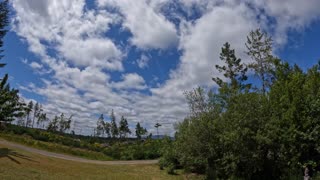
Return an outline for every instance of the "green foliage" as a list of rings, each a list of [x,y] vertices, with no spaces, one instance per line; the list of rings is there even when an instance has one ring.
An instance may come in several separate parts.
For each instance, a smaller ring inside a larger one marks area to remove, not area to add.
[[[32,123],[31,127],[33,128],[34,127],[34,123],[35,119],[39,116],[40,107],[38,102],[37,101],[34,107],[33,114],[34,112],[33,117]]]
[[[9,23],[9,15],[8,0],[5,0],[0,2],[0,47],[1,48],[2,48],[4,43],[3,40],[3,39],[7,32],[7,29],[5,29]],[[1,63],[0,64],[0,68],[5,66],[5,64]],[[1,53],[5,50],[1,49],[0,48],[0,52]],[[3,57],[3,55],[0,55],[0,59],[4,58]]]
[[[43,123],[49,120],[47,117],[46,113],[42,113],[40,112],[39,116],[38,114],[37,126],[38,128],[40,124],[41,127],[41,124],[44,128],[44,124]]]
[[[110,131],[111,131],[111,127],[110,123],[106,122],[104,122],[104,131],[107,135],[107,137],[110,137],[111,136]]]
[[[245,84],[245,78],[236,78],[233,74],[238,74],[238,77],[243,77],[241,73],[233,73],[234,67],[246,67],[233,55],[234,51],[230,50],[229,44],[225,44],[222,49],[221,60],[225,61],[226,66],[216,66],[230,82],[217,78],[212,79],[220,85],[216,94],[211,91],[206,94],[204,89],[198,88],[185,94],[190,106],[190,116],[177,125],[176,140],[164,146],[159,164],[163,168],[169,172],[181,166],[187,171],[206,174],[207,179],[290,179],[303,176],[301,172],[307,167],[311,171],[319,171],[320,165],[320,118],[320,66],[316,65],[306,71],[301,70],[297,65],[291,66],[271,56],[271,39],[258,30],[248,36],[248,53],[256,62],[250,66],[263,81],[262,91],[256,91]]]
[[[30,114],[33,110],[33,101],[30,101],[27,106],[25,110],[26,116],[26,127],[31,126],[31,119]]]
[[[175,171],[175,165],[171,163],[172,164],[169,164],[166,168],[166,172],[171,175],[174,175],[175,173],[174,169]]]
[[[147,133],[147,130],[141,126],[139,122],[136,124],[135,133],[137,138],[140,139],[141,139],[141,137]]]
[[[21,136],[5,133],[7,134],[1,134],[0,132],[0,137],[1,137],[10,141],[12,141],[20,143],[37,148],[38,148],[54,152],[68,154],[94,160],[113,160],[112,158],[107,156],[103,153],[90,150],[81,149],[77,148],[73,148],[68,145],[63,145],[59,143],[50,143],[42,140],[40,141],[36,140],[31,136]],[[47,137],[43,133],[43,137]]]
[[[69,146],[69,149],[76,148],[104,154],[108,157],[110,157],[113,159],[125,160],[150,159],[155,159],[160,157],[160,150],[163,145],[162,140],[156,140],[148,139],[144,141],[140,140],[124,138],[120,139],[106,138],[65,134],[58,131],[48,131],[37,129],[27,128],[15,125],[9,125],[5,130],[3,136],[7,134],[7,136],[18,138],[21,137],[27,137],[31,140],[35,141],[39,141],[38,143],[44,142],[48,142],[65,146]],[[65,149],[64,153],[72,154],[77,155],[71,151],[69,152]]]
[[[235,52],[235,50],[230,48],[230,45],[227,41],[222,48],[221,51],[220,56],[220,60],[224,62],[226,64],[223,66],[216,65],[216,69],[220,72],[223,72],[224,77],[230,79],[231,83],[230,83],[233,89],[238,89],[241,85],[240,83],[246,80],[247,80],[246,71],[247,73],[247,67],[243,64],[241,63],[241,59],[236,57]],[[218,77],[214,77],[213,80],[214,81],[221,87],[223,87],[225,83],[224,84],[223,80]]]
[[[103,114],[101,114],[97,122],[97,125],[96,132],[97,130],[96,134],[97,136],[101,136],[102,135],[103,136],[105,131],[104,128],[105,127]]]
[[[112,137],[113,138],[117,137],[119,134],[119,130],[117,126],[116,119],[115,114],[114,116],[114,111],[112,110],[110,117],[111,118],[110,129]]]
[[[162,141],[160,140],[153,140],[150,139],[145,141],[130,142],[132,143],[124,142],[117,142],[113,144],[113,145],[109,147],[104,149],[103,151],[106,155],[115,158],[113,159],[130,160],[134,160],[151,159],[155,159],[160,157],[160,149],[162,145]]]
[[[320,154],[319,133],[320,123],[319,125],[320,110],[320,75],[319,66],[317,65],[305,72],[304,72],[296,65],[292,67],[285,63],[278,62],[275,76],[276,80],[271,88],[269,95],[272,115],[270,119],[269,127],[273,129],[273,133],[266,129],[268,141],[275,142],[281,142],[281,144],[275,143],[277,153],[281,155],[286,154],[277,158],[284,163],[287,163],[286,168],[298,169],[308,162],[315,162],[319,168]],[[274,136],[275,132],[278,136]]]
[[[53,120],[49,122],[47,129],[48,131],[55,132],[60,131],[58,132],[63,133],[67,130],[70,129],[70,125],[72,120],[72,114],[69,118],[65,118],[64,114],[63,113],[58,117],[59,116],[55,116]]]
[[[59,130],[62,134],[63,133],[67,130],[71,129],[70,128],[71,123],[72,119],[72,114],[69,118],[65,118],[63,112],[60,116],[59,127],[60,125]]]
[[[160,150],[161,156],[159,163],[160,169],[166,169],[167,173],[170,174],[175,174],[175,172],[174,170],[181,166],[180,165],[179,162],[177,158],[177,154],[174,147],[174,141],[173,141],[167,137],[163,139],[162,146]]]
[[[131,132],[128,126],[128,123],[126,118],[123,117],[125,116],[122,116],[119,124],[119,130],[120,138],[124,138],[128,135],[126,134],[131,134]]]
[[[254,31],[251,31],[247,37],[247,41],[246,45],[247,49],[247,53],[251,58],[254,62],[250,64],[249,65],[250,68],[254,70],[256,76],[260,78],[262,86],[262,92],[265,93],[267,89],[270,85],[271,81],[272,78],[271,73],[273,69],[273,61],[274,57],[272,55],[272,39],[267,33],[263,32],[259,29],[258,29]]]
[[[20,102],[18,93],[19,91],[15,89],[11,89],[9,84],[7,83],[8,77],[7,73],[4,78],[0,81],[0,121],[9,122],[13,121],[15,118],[23,116],[24,112],[23,113],[24,105],[24,104]]]
[[[54,132],[58,131],[59,125],[59,120],[58,116],[55,116],[53,120],[49,122],[47,129],[49,131]]]
[[[1,122],[10,122],[14,120],[15,118],[23,116],[23,112],[24,104],[20,102],[18,93],[19,91],[15,89],[11,89],[10,86],[7,81],[8,81],[8,74],[7,74],[2,78],[0,78],[0,128],[1,126]],[[7,32],[6,26],[8,25],[9,21],[9,12],[8,1],[6,0],[0,2],[0,48],[2,48],[4,43],[3,44],[3,39]],[[2,52],[5,50],[1,49],[0,50],[0,61],[3,57]],[[1,63],[0,64],[0,68],[5,66],[5,64]]]

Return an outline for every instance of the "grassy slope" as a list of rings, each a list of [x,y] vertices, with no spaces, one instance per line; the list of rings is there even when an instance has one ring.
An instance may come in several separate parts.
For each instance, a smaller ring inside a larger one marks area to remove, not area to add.
[[[77,156],[84,158],[96,160],[112,160],[112,158],[107,156],[104,154],[100,152],[96,152],[83,149],[75,148],[55,143],[45,142],[32,139],[32,138],[19,135],[9,134],[0,133],[0,138],[6,139],[6,140],[19,143],[28,146],[40,149],[58,153]]]
[[[146,179],[165,179],[171,180],[185,179],[179,175],[171,176],[173,175],[167,175],[165,171],[160,171],[158,165],[100,165],[80,163],[42,156],[40,155],[6,147],[0,144],[0,179],[49,179],[75,179],[79,180],[84,179],[114,179],[118,180],[137,179],[141,180]]]

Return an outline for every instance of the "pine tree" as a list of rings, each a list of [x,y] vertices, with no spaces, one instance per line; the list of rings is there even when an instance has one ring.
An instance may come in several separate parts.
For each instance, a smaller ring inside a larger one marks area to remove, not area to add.
[[[58,131],[59,125],[59,117],[57,116],[55,116],[53,120],[49,122],[47,129],[49,131],[54,132]]]
[[[126,134],[131,134],[131,132],[128,126],[128,123],[126,118],[123,117],[125,116],[122,116],[119,124],[119,130],[120,138],[124,138],[128,135]]]
[[[39,104],[37,101],[34,107],[32,125],[32,129],[34,126],[34,122],[37,117],[38,119],[40,108]]]
[[[8,81],[8,74],[4,74],[6,75],[2,78],[0,78],[0,122],[2,121],[9,122],[13,121],[15,118],[24,116],[23,115],[23,113],[24,103],[21,103],[19,97],[18,93],[19,91],[15,89],[11,89],[7,81]],[[8,5],[8,0],[5,0],[0,2],[0,60],[4,57],[1,53],[5,50],[1,49],[3,46],[3,39],[6,34],[7,30],[8,29],[5,29],[8,24],[9,20],[8,19],[9,10]],[[5,65],[6,64],[0,63],[0,67],[4,67]]]
[[[215,66],[216,68],[219,72],[223,72],[224,77],[230,80],[231,82],[231,88],[234,89],[242,89],[242,82],[246,80],[247,80],[247,78],[246,73],[248,69],[245,65],[241,63],[241,59],[236,57],[235,52],[235,50],[230,48],[230,43],[226,42],[221,49],[220,58],[220,60],[226,65],[221,66],[217,65]],[[223,80],[218,77],[214,78],[212,78],[221,88],[224,84]]]
[[[43,123],[48,120],[46,113],[41,113],[38,118],[38,127],[40,124],[40,127],[43,126]]]
[[[102,135],[103,137],[104,133],[104,126],[105,126],[103,114],[101,114],[97,122],[97,129],[96,127],[97,133],[96,131],[97,136],[98,136]]]
[[[125,136],[126,138],[127,134],[131,134],[131,130],[129,128],[128,122],[126,118],[124,123],[125,125],[125,130],[124,128],[125,132]]]
[[[137,138],[140,139],[141,139],[140,128],[141,130],[141,128],[139,121],[136,125],[135,132]]]
[[[108,138],[109,137],[112,135],[110,133],[111,127],[110,123],[106,122],[104,124],[104,131]]]
[[[26,121],[26,126],[25,124],[26,127],[30,126],[31,122],[30,114],[33,110],[33,101],[30,101],[28,104],[26,110],[25,108],[25,112],[27,116],[25,117],[27,118]]]
[[[43,105],[39,104],[39,110],[36,117],[37,117],[37,123],[36,121],[37,127],[38,128],[40,124],[41,123],[46,120],[43,119],[43,113],[44,115],[42,106]]]
[[[119,132],[116,121],[116,118],[114,114],[114,113],[113,109],[110,116],[111,120],[110,128],[112,137],[113,138],[114,138],[118,136],[119,134]]]
[[[140,139],[141,139],[142,135],[145,135],[147,133],[147,129],[142,127],[139,122],[136,124],[135,133],[137,138]]]
[[[10,122],[14,120],[14,119],[18,117],[22,117],[24,114],[23,110],[24,106],[24,103],[21,103],[19,98],[18,91],[19,90],[11,89],[9,84],[7,84],[8,76],[9,75],[5,75],[5,76],[1,82],[0,83],[0,121]]]
[[[3,44],[3,39],[7,32],[7,29],[5,29],[9,22],[8,16],[9,12],[8,5],[8,0],[6,0],[1,2],[0,3],[0,48],[2,48],[4,43]],[[4,67],[5,65],[4,63],[0,63],[0,67]],[[5,50],[1,49],[0,49],[0,54]],[[0,61],[3,57],[3,55],[0,55]]]
[[[247,36],[247,41],[246,45],[247,49],[247,53],[251,58],[254,62],[250,64],[249,65],[250,68],[254,70],[256,76],[261,80],[262,87],[261,91],[265,94],[267,89],[270,85],[272,78],[272,69],[274,68],[273,61],[274,58],[272,54],[272,39],[267,33],[263,32],[259,29],[250,32],[249,36]]]
[[[62,113],[60,116],[58,123],[59,123],[59,129],[60,133],[64,133],[66,130],[70,129],[72,118],[72,114],[69,118],[65,118],[64,114]]]

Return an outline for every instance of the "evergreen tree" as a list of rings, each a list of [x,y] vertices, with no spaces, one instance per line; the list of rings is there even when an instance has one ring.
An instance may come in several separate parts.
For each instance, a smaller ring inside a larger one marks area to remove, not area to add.
[[[1,48],[2,48],[4,43],[3,44],[3,39],[7,32],[7,29],[5,29],[7,26],[9,22],[8,15],[9,17],[8,0],[6,0],[1,2],[0,3],[0,47]],[[0,48],[0,56],[0,60],[3,58],[3,54],[2,56],[1,53],[5,50],[1,49]],[[5,65],[4,63],[0,63],[0,67],[4,67]]]
[[[123,117],[125,116],[122,116],[119,124],[119,130],[120,138],[124,138],[128,135],[126,134],[131,134],[131,132],[128,126],[128,123],[126,118]]]
[[[18,117],[17,120],[17,125],[20,126],[24,126],[25,124],[25,120],[23,116],[22,117]]]
[[[110,116],[111,120],[110,129],[112,137],[113,138],[117,137],[119,134],[119,132],[116,121],[116,118],[114,114],[114,113],[113,109]]]
[[[147,133],[147,129],[142,127],[139,122],[136,124],[135,133],[137,138],[140,139],[141,139],[141,137]]]
[[[43,109],[41,104],[39,104],[39,109],[36,117],[37,119],[37,123],[36,121],[37,127],[38,128],[40,124],[44,122],[46,119],[43,117],[46,117],[46,115],[47,114],[43,113]]]
[[[208,93],[208,97],[201,89],[190,92],[188,103],[195,103],[190,107],[201,107],[196,109],[205,109],[193,114],[178,124],[174,143],[166,147],[160,162],[161,167],[173,168],[181,166],[188,171],[206,174],[208,179],[291,179],[299,176],[300,172],[306,168],[319,171],[320,151],[319,121],[320,113],[320,64],[313,67],[305,72],[297,65],[292,66],[274,58],[271,71],[273,80],[266,83],[262,91],[238,91],[230,96],[230,92],[239,87],[231,84],[239,84],[243,81],[238,79],[236,83],[220,81],[222,85],[216,94]],[[221,109],[221,96],[229,104]],[[137,124],[136,131],[137,137],[140,138],[139,134],[140,124]],[[228,68],[221,68],[223,72]]]
[[[136,125],[135,132],[137,138],[140,139],[141,139],[140,128],[141,130],[141,128],[139,121]]]
[[[111,136],[110,131],[111,131],[111,127],[110,123],[106,122],[104,124],[104,131],[108,138],[109,137]]]
[[[69,118],[65,118],[65,117],[63,113],[60,115],[59,122],[59,129],[60,133],[64,133],[65,131],[70,129],[72,118],[72,114]]]
[[[21,116],[16,118],[17,120],[17,125],[21,126],[25,126],[25,121],[26,115],[25,110],[27,107],[24,101],[24,99],[21,99],[20,103],[24,105],[23,106],[21,110],[22,115]]]
[[[236,57],[235,52],[235,50],[230,48],[230,43],[226,42],[221,49],[220,58],[220,59],[225,65],[222,66],[218,65],[215,66],[216,68],[219,72],[223,72],[224,77],[230,80],[231,81],[230,83],[231,89],[242,89],[242,82],[246,80],[247,80],[246,71],[247,73],[247,67],[243,64],[241,63],[241,59]],[[218,77],[214,77],[216,78],[211,78],[221,87],[222,87],[224,83],[223,80]]]
[[[105,126],[103,114],[101,114],[97,122],[97,128],[96,129],[97,133],[96,131],[97,136],[101,136],[102,135],[103,137],[104,133],[104,128]]]
[[[45,123],[48,119],[46,113],[41,113],[38,118],[37,126],[39,127],[40,124],[40,128],[42,126],[43,128],[44,124],[44,121]]]
[[[53,120],[49,122],[47,129],[48,131],[57,132],[59,131],[61,133],[65,133],[65,131],[70,129],[71,125],[72,117],[73,117],[72,115],[68,118],[67,119],[63,113],[60,113],[62,114],[58,117],[59,116],[55,116]],[[44,116],[46,116],[44,113],[43,118],[47,118]]]
[[[33,113],[32,128],[34,127],[34,123],[35,119],[37,119],[39,115],[40,107],[38,102],[37,101],[34,107]]]
[[[272,54],[272,39],[267,33],[263,32],[259,29],[250,32],[249,36],[247,36],[247,41],[246,45],[247,49],[247,53],[251,58],[254,62],[250,64],[249,63],[249,67],[253,69],[256,75],[261,81],[263,94],[266,94],[265,93],[267,89],[270,85],[272,78],[272,71],[274,67],[273,64],[273,60],[274,58]]]
[[[25,126],[27,127],[31,125],[31,119],[30,114],[33,110],[33,101],[30,101],[28,104],[26,110],[25,108],[26,118],[27,118],[26,121],[26,125]]]
[[[12,89],[10,87],[8,83],[7,85],[8,75],[5,75],[5,76],[3,79],[0,83],[0,121],[9,122],[13,121],[14,119],[18,117],[22,117],[24,114],[23,109],[24,111],[24,104],[20,102],[19,96],[18,94],[18,90]]]
[[[57,116],[55,116],[53,120],[49,122],[47,129],[49,131],[54,132],[58,131],[59,127],[59,117]]]
[[[2,78],[0,78],[0,121],[9,122],[13,121],[14,119],[18,117],[22,117],[24,113],[23,114],[24,103],[21,103],[19,97],[18,93],[19,91],[15,89],[11,89],[7,81],[8,81],[8,74],[4,74],[6,75]],[[5,29],[8,24],[8,16],[9,12],[8,5],[8,1],[6,0],[0,2],[0,60],[4,57],[1,53],[5,50],[1,49],[3,46],[3,39],[6,34],[7,30]],[[0,63],[0,67],[4,67],[5,65],[6,64]]]

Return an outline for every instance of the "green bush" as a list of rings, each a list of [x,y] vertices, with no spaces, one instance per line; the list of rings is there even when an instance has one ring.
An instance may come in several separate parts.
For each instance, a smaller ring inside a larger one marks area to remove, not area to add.
[[[69,149],[59,149],[64,152],[69,151],[69,153],[76,155],[85,156],[78,151],[74,152],[73,151],[72,148],[78,148],[95,152],[102,153],[105,155],[114,159],[125,160],[134,160],[151,159],[155,159],[160,157],[160,149],[162,145],[162,140],[156,140],[148,139],[144,141],[137,140],[133,139],[117,139],[93,137],[65,134],[54,132],[48,132],[44,130],[38,129],[27,128],[19,126],[14,125],[10,125],[5,131],[9,133],[20,135],[27,137],[25,140],[28,145],[33,144],[26,139],[38,140],[38,145],[42,146],[41,142],[48,142],[69,147],[73,147]],[[106,143],[110,146],[104,147],[100,144]]]
[[[174,164],[172,163],[171,163],[166,167],[166,171],[167,173],[172,175],[175,174],[175,168],[176,168]]]

